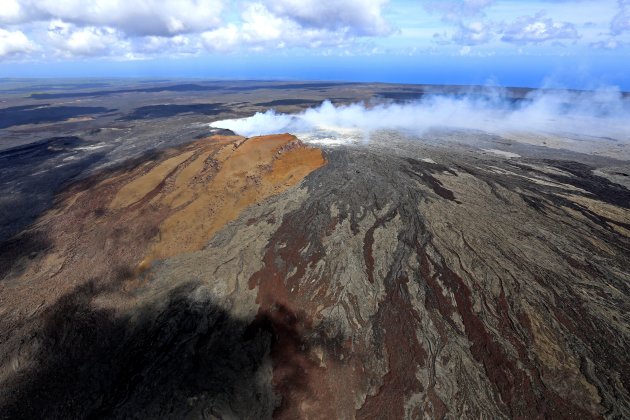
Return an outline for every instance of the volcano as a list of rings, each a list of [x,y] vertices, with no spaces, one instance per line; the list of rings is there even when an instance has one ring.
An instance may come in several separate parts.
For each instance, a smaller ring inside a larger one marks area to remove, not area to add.
[[[0,151],[6,174],[23,174],[1,182],[4,193],[30,185],[3,213],[5,237],[0,248],[0,418],[359,418],[630,418],[630,206],[629,161],[625,142],[517,132],[503,134],[464,127],[432,127],[421,133],[375,127],[368,136],[343,137],[338,129],[306,135],[295,132],[255,136],[218,128],[221,121],[252,115],[252,108],[231,92],[211,98],[216,115],[174,113],[135,121],[135,111],[43,126],[15,126],[15,145]],[[303,100],[284,98],[287,113],[298,112],[329,93],[372,95],[373,85],[303,94]],[[119,99],[115,91],[88,102],[112,110]],[[26,144],[20,135],[45,132],[56,136]],[[257,92],[260,102],[276,92],[277,88]]]

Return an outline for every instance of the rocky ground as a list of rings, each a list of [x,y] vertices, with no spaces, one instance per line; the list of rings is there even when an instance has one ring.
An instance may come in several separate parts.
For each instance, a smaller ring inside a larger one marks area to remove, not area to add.
[[[627,177],[628,161],[519,143],[478,132],[433,130],[420,138],[387,131],[373,133],[369,141],[331,147],[307,145],[289,134],[249,138],[225,134],[200,138],[95,172],[60,190],[52,207],[38,214],[34,222],[0,246],[0,418],[625,418],[630,417],[630,190],[614,180]]]
[[[8,271],[2,285],[3,374],[7,414],[32,416],[45,410],[60,417],[102,415],[124,418],[134,412],[143,417],[207,413],[223,417],[393,417],[482,417],[628,415],[628,268],[630,192],[590,173],[589,166],[571,161],[507,158],[445,150],[405,138],[325,150],[326,165],[320,153],[289,136],[266,138],[212,137],[125,170],[114,171],[64,192],[59,204],[19,237],[18,255],[5,260]],[[27,254],[29,240],[46,244]]]

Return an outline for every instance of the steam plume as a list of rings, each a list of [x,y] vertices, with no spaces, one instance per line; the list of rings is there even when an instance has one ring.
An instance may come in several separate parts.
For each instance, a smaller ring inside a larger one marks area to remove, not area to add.
[[[220,121],[210,124],[214,127],[229,129],[243,136],[249,136],[288,132],[327,142],[340,142],[350,138],[363,138],[372,131],[385,129],[421,134],[429,129],[440,128],[479,130],[499,134],[524,132],[553,134],[576,138],[610,138],[622,141],[630,141],[630,106],[618,90],[608,89],[592,92],[550,91],[535,91],[522,100],[514,101],[505,90],[484,91],[484,96],[470,95],[458,97],[440,95],[405,103],[383,103],[374,105],[356,104],[336,106],[326,100],[319,107],[308,109],[296,115],[281,114],[271,110],[246,118]]]

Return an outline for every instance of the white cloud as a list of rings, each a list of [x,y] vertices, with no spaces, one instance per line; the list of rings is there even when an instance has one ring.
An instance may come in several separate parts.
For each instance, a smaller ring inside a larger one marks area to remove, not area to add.
[[[151,36],[142,38],[140,41],[136,43],[135,50],[144,53],[162,53],[165,51],[178,54],[193,54],[197,52],[201,46],[187,35],[179,35],[171,37]]]
[[[0,22],[9,23],[15,22],[20,20],[22,16],[23,11],[18,0],[0,0]]]
[[[550,40],[569,39],[579,39],[579,34],[574,24],[566,22],[557,22],[546,16],[541,12],[533,16],[522,16],[518,18],[512,23],[507,25],[503,32],[502,40],[507,42],[518,43],[539,43]]]
[[[455,32],[450,34],[446,32],[442,33],[436,33],[432,36],[438,43],[443,44],[452,43],[465,46],[484,44],[492,40],[495,36],[497,28],[495,24],[485,19],[485,9],[492,5],[496,1],[490,0],[423,0],[423,4],[426,10],[432,13],[438,13],[443,21],[455,26]],[[469,53],[469,50],[463,49]]]
[[[273,15],[263,4],[255,3],[248,6],[242,14],[243,23],[242,28],[242,37],[247,43],[254,44],[258,43],[262,44],[277,40],[281,38],[284,32],[290,31],[299,25],[286,19]]]
[[[494,36],[494,32],[492,27],[490,24],[480,21],[475,21],[468,23],[460,23],[459,28],[452,38],[452,41],[461,45],[474,45],[488,43]]]
[[[223,9],[223,0],[93,0],[89,1],[79,0],[0,0],[0,23],[21,23],[57,19],[78,25],[91,26],[104,26],[118,29],[132,35],[173,35],[181,33],[202,31],[220,25],[221,21],[220,16]]]
[[[584,1],[590,8],[571,8],[569,2],[542,0],[549,14],[535,14],[542,2],[520,4],[506,0],[421,0],[417,3],[391,0],[79,0],[0,0],[0,26],[10,33],[20,33],[30,41],[29,48],[20,48],[22,52],[34,51],[39,43],[42,57],[100,56],[115,59],[143,59],[157,57],[201,54],[205,51],[222,53],[290,49],[310,49],[328,55],[398,54],[407,51],[489,54],[506,47],[502,42],[530,45],[530,50],[544,43],[549,48],[560,48],[560,41],[581,39],[579,44],[593,48],[618,49],[630,45],[627,35],[630,31],[630,0],[607,0],[606,7],[599,7],[594,0]],[[450,45],[454,48],[441,48],[434,44]],[[461,47],[474,47],[471,51]]]
[[[243,11],[241,17],[242,21],[241,25],[229,24],[220,28],[202,33],[201,37],[206,48],[211,51],[234,51],[241,48],[252,49],[277,49],[297,47],[314,48],[335,46],[340,47],[353,40],[353,36],[347,28],[332,31],[324,28],[318,28],[304,27],[297,22],[286,17],[281,17],[273,13],[264,5],[260,3],[251,3]]]
[[[391,32],[391,28],[383,17],[383,11],[388,0],[349,0],[344,2],[329,0],[246,0],[238,5],[241,11],[239,16],[228,15],[231,19],[224,21],[224,0],[0,0],[0,23],[18,28],[42,43],[45,55],[61,57],[82,56],[104,56],[122,59],[136,59],[162,55],[197,54],[204,49],[217,52],[293,48],[348,47],[364,36],[381,36]]]
[[[232,23],[227,26],[203,33],[201,35],[203,43],[208,50],[213,51],[229,51],[237,47],[241,40],[241,35],[238,27]]]
[[[627,45],[627,43],[617,39],[611,37],[607,39],[591,43],[590,46],[593,48],[609,50],[613,50],[621,48]]]
[[[11,31],[0,28],[0,58],[10,56],[26,53],[36,50],[38,47],[31,41],[28,38],[23,32],[18,30],[14,31]]]
[[[613,35],[617,35],[625,32],[630,30],[630,0],[618,0],[619,11],[615,16],[611,22],[610,28]]]
[[[441,14],[442,19],[448,22],[454,22],[458,23],[467,18],[483,16],[485,9],[495,3],[495,0],[423,0],[424,7],[430,12]]]
[[[358,35],[388,35],[392,29],[383,16],[383,10],[389,0],[346,0],[342,1],[336,0],[264,0],[264,3],[270,12],[282,18],[287,18],[306,28],[313,28],[326,29],[333,32],[340,31],[345,31]]]
[[[111,54],[114,50],[126,46],[125,42],[120,35],[115,29],[107,27],[79,27],[59,20],[55,20],[50,23],[48,30],[48,36],[49,44],[55,48],[57,54],[68,57],[75,56],[86,56],[107,55]]]

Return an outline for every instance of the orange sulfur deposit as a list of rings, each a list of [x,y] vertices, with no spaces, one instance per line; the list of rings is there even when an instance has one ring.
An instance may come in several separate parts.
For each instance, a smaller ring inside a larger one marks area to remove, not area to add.
[[[117,210],[145,205],[169,209],[169,214],[159,226],[159,236],[141,265],[145,266],[153,259],[170,257],[180,253],[198,250],[224,225],[237,217],[243,209],[295,185],[311,172],[325,164],[321,150],[307,147],[289,134],[254,137],[247,139],[240,137],[215,137],[197,142],[178,154],[163,161],[143,174],[133,177],[130,182],[121,188],[110,204],[111,208]]]

